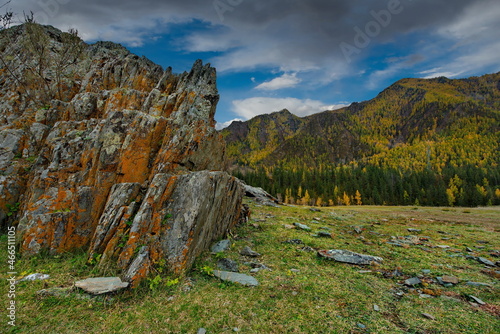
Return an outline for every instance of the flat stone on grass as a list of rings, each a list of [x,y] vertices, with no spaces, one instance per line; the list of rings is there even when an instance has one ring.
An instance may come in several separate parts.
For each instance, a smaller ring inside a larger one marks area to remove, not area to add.
[[[335,249],[333,250],[322,250],[318,251],[318,255],[325,258],[334,260],[338,262],[348,263],[352,264],[361,265],[367,265],[375,263],[379,263],[384,260],[380,257],[373,256],[360,254],[346,250],[341,250]]]
[[[215,270],[214,269],[213,274],[214,276],[224,281],[227,281],[241,284],[245,286],[258,286],[259,282],[253,277],[248,275],[231,272]]]
[[[120,281],[122,280],[118,277],[101,277],[97,278],[90,278],[83,280],[75,282],[75,286],[82,289],[87,292],[96,295],[112,292],[128,287],[129,283]]]

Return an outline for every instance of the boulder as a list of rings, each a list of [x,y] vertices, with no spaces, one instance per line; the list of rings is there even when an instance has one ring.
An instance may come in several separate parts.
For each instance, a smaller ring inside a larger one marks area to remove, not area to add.
[[[9,66],[17,71],[3,75],[0,87],[0,105],[2,109],[0,128],[0,227],[16,224],[21,251],[25,256],[45,252],[56,254],[82,249],[89,251],[89,259],[98,262],[100,266],[113,266],[124,271],[126,279],[134,286],[161,260],[165,260],[169,270],[178,273],[189,268],[197,255],[223,236],[233,226],[248,219],[249,209],[241,204],[245,188],[240,181],[222,171],[225,165],[225,143],[215,128],[214,114],[219,97],[216,85],[216,70],[197,60],[190,71],[178,74],[131,53],[120,45],[108,42],[98,42],[89,46],[79,39],[73,40],[75,54],[62,54],[68,49],[62,32],[53,27],[25,24],[0,31],[0,48],[3,59],[10,59],[2,66]],[[50,43],[52,60],[45,74],[55,73],[57,64],[71,58],[71,62],[61,64],[66,71],[61,78],[39,81],[32,78],[28,87],[23,86],[31,74],[28,63],[37,61],[32,52],[25,49],[32,30],[45,36]]]

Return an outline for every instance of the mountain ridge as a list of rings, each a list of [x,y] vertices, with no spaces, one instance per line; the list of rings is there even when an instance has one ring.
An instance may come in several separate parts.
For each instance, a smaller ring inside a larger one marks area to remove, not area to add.
[[[243,156],[235,161],[244,165],[272,165],[286,158],[280,147],[285,151],[290,151],[292,146],[303,154],[305,149],[300,150],[304,135],[311,134],[317,144],[322,144],[326,149],[313,147],[318,153],[329,155],[321,162],[349,162],[379,152],[382,144],[389,148],[410,141],[419,136],[432,135],[429,131],[440,131],[449,127],[452,120],[468,115],[463,109],[468,107],[468,114],[500,120],[498,113],[500,109],[500,72],[483,76],[464,79],[448,79],[443,77],[432,79],[401,79],[381,92],[373,99],[361,102],[355,102],[341,109],[325,111],[304,117],[294,116],[301,125],[292,131],[287,127],[287,140],[281,139],[278,145],[274,144],[270,147],[263,138],[273,137],[279,139],[279,135],[272,134],[272,128],[281,125],[276,123],[269,128],[269,116],[261,115],[245,122],[235,122],[221,132],[227,142],[230,159],[234,162],[236,157],[234,146],[243,147]],[[291,118],[288,111],[281,111],[270,114],[275,120]],[[372,129],[369,123],[388,122],[393,122],[387,125],[380,124],[381,129]],[[235,137],[237,129],[247,127],[246,136]],[[254,132],[259,132],[260,136],[252,138],[248,137],[252,128]],[[400,104],[399,108],[387,108],[387,103]],[[477,89],[467,89],[467,86],[477,87]],[[249,143],[257,139],[258,143]],[[455,116],[448,119],[444,116]],[[435,91],[438,87],[442,92]],[[259,158],[265,154],[265,159]],[[371,136],[377,138],[365,138]]]
[[[466,79],[402,79],[387,88],[370,100],[352,104],[342,109],[326,111],[301,118],[292,115],[287,111],[258,116],[248,121],[234,124],[220,132],[226,141],[228,157],[233,173],[252,185],[264,187],[285,201],[296,202],[300,198],[302,203],[327,203],[340,204],[353,203],[356,196],[365,198],[367,204],[386,204],[465,205],[470,206],[500,203],[500,176],[498,172],[500,161],[500,72]],[[292,119],[301,126],[293,128],[278,121]],[[287,136],[280,135],[277,129],[284,129]]]

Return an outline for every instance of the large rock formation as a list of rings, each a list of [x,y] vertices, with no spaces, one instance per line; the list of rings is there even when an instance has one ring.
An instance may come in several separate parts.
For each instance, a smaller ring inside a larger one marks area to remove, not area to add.
[[[241,214],[242,185],[236,179],[223,172],[212,172],[223,167],[225,144],[214,128],[214,115],[218,98],[215,69],[197,60],[190,72],[177,75],[129,52],[119,45],[103,41],[89,46],[72,34],[64,33],[52,27],[26,24],[0,32],[0,222],[4,228],[8,224],[17,224],[21,249],[24,254],[33,254],[45,250],[53,254],[84,248],[89,250],[92,259],[99,259],[102,265],[112,263],[123,269],[127,279],[137,282],[146,275],[151,265],[164,258],[173,271],[179,272],[189,267],[196,256],[237,222]]]

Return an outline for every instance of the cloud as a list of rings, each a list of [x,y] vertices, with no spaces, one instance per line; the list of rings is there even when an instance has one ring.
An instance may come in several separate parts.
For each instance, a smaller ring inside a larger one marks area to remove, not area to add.
[[[247,99],[232,101],[233,108],[233,112],[240,116],[244,119],[247,120],[261,114],[265,114],[287,109],[294,114],[300,117],[302,117],[327,110],[335,110],[346,106],[349,104],[343,103],[328,105],[318,100],[306,99],[303,100],[290,97],[286,98],[252,97]]]
[[[10,5],[18,13],[33,11],[42,23],[47,23],[63,29],[74,26],[88,40],[107,39],[133,46],[141,45],[158,35],[168,33],[172,25],[191,22],[197,20],[206,24],[206,29],[193,31],[189,36],[182,36],[182,46],[186,52],[225,52],[210,61],[221,71],[235,71],[264,67],[279,68],[286,72],[316,71],[324,77],[334,80],[339,78],[338,64],[348,67],[339,45],[343,42],[352,44],[356,34],[355,28],[365,29],[366,25],[375,19],[371,13],[387,10],[389,1],[313,0],[292,0],[286,2],[282,0],[253,1],[157,0],[89,0],[85,1],[67,0],[16,0]],[[474,3],[469,0],[455,0],[452,7],[446,0],[423,0],[419,1],[399,0],[403,9],[400,13],[391,17],[390,24],[383,27],[368,48],[379,43],[386,43],[409,32],[434,30],[447,26],[451,34],[459,35],[466,31],[485,15],[491,19],[481,23],[482,30],[491,28],[494,16],[489,7],[497,8],[497,0],[486,0]],[[456,24],[465,16],[469,24]]]
[[[239,118],[237,118],[221,123],[217,122],[215,127],[217,131],[218,130],[221,130],[227,127],[233,123],[235,121],[243,121],[243,120]]]
[[[269,81],[263,83],[254,88],[260,90],[272,91],[287,88],[292,88],[298,85],[301,81],[301,79],[297,78],[296,73],[292,74],[284,74],[280,77],[275,78]]]

